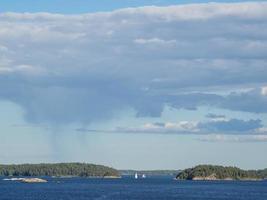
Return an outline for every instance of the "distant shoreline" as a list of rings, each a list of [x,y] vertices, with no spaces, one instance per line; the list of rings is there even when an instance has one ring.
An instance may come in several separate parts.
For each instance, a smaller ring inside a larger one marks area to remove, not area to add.
[[[93,178],[100,177],[104,178],[113,177],[120,177],[120,173],[116,169],[109,167],[101,165],[90,164],[84,163],[57,163],[53,164],[31,164],[9,165],[0,165],[0,176],[7,177],[20,177],[18,176],[25,177],[38,177],[42,176],[59,177],[95,177]]]
[[[235,167],[229,167],[210,165],[198,165],[198,166],[191,168],[186,169],[182,171],[176,176],[176,180],[183,180],[204,181],[261,181],[266,179],[267,177],[267,169],[261,170],[245,170]]]
[[[82,163],[55,163],[53,164],[29,164],[7,165],[0,165],[0,176],[5,177],[23,177],[40,177],[63,178],[73,178],[77,177],[94,178],[117,179],[122,177],[120,176],[133,176],[136,174],[146,177],[153,176],[173,176],[177,180],[209,181],[233,181],[237,180],[244,181],[257,181],[266,180],[267,176],[267,169],[259,170],[245,170],[235,167],[228,167],[212,165],[199,165],[195,167],[182,170],[117,170],[113,168],[101,165]]]
[[[175,176],[182,170],[117,170],[119,171],[121,175],[132,176],[136,175],[134,174],[136,173],[141,175],[144,174],[147,176]]]

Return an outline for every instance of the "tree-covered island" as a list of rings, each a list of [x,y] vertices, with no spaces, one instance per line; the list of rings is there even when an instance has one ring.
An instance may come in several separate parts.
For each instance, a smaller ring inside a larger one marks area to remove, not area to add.
[[[267,177],[267,169],[261,170],[243,170],[239,168],[235,167],[228,167],[209,165],[199,165],[193,168],[189,168],[182,171],[176,176],[176,179],[181,180],[259,180],[266,179]]]
[[[118,177],[120,176],[119,172],[115,169],[101,165],[90,164],[80,163],[58,163],[56,164],[31,164],[9,165],[0,165],[0,176],[60,176],[69,176],[90,177]]]

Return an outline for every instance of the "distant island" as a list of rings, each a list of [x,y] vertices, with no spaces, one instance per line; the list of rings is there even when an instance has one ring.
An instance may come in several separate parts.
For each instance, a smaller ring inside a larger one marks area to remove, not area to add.
[[[235,167],[228,167],[209,165],[198,165],[197,167],[191,168],[186,169],[180,172],[176,177],[177,180],[262,180],[267,178],[267,169],[261,170],[243,170],[239,168]]]
[[[147,176],[175,176],[182,170],[119,170],[120,174],[123,175],[129,176],[133,176],[136,174],[134,173],[141,174],[145,174]]]
[[[0,176],[46,176],[69,177],[75,176],[84,177],[96,177],[111,178],[115,178],[120,177],[120,176],[119,172],[115,169],[101,165],[90,164],[82,163],[57,163],[55,164],[31,164],[9,165],[0,165]]]

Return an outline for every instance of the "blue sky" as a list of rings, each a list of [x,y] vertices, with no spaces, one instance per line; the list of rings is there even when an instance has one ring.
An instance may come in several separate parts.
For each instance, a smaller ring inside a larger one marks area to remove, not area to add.
[[[206,0],[103,0],[99,1],[91,0],[37,0],[39,1],[33,0],[23,0],[25,1],[17,0],[11,0],[9,1],[1,1],[0,12],[42,12],[63,13],[67,13],[71,14],[93,12],[110,11],[112,10],[129,7],[135,7],[155,5],[160,6],[165,6],[179,4],[202,3],[210,2]],[[215,0],[211,2],[246,2],[239,0]]]
[[[203,163],[233,165],[245,168],[265,168],[267,160],[262,154],[267,151],[267,29],[267,4],[262,1],[216,4],[208,4],[204,1],[183,1],[100,1],[55,1],[12,1],[0,2],[0,163],[57,162],[86,162],[103,164],[122,169],[180,169]],[[158,5],[162,7],[141,7],[145,5]],[[128,9],[116,10],[127,7],[140,7]],[[202,4],[189,4],[193,2]]]

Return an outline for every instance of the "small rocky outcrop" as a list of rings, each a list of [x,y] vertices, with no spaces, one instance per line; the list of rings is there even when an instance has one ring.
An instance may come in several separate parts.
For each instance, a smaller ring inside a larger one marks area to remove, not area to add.
[[[7,181],[16,181],[26,183],[46,183],[47,181],[48,180],[37,178],[11,178],[9,179],[7,178],[2,180]]]

